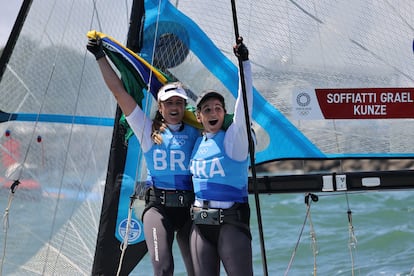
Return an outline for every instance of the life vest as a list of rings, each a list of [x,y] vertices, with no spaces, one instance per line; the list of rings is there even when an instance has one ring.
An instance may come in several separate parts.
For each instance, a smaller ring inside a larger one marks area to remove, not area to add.
[[[191,153],[196,140],[199,136],[199,130],[191,126],[184,124],[182,129],[174,132],[167,128],[161,135],[163,140],[162,145],[154,144],[150,150],[144,154],[148,170],[148,178],[147,180],[149,184],[159,189],[174,190],[192,190],[191,174],[189,169],[189,165]]]
[[[191,165],[190,169],[193,175],[194,192],[197,199],[208,200],[243,202],[248,202],[248,192],[247,188],[248,182],[248,158],[242,161],[237,161],[226,155],[224,148],[224,143],[225,131],[219,131],[214,137],[210,138],[202,137],[197,140],[192,156]]]

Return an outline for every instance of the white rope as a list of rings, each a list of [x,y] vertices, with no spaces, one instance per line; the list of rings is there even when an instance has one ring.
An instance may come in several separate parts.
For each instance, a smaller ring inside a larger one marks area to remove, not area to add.
[[[133,199],[131,198],[130,206],[128,210],[128,214],[127,223],[125,234],[123,241],[120,245],[121,254],[120,259],[120,260],[117,272],[117,276],[121,275],[122,264],[125,253],[128,246],[128,241],[129,237],[130,227],[132,216],[132,205]]]
[[[357,240],[354,232],[354,228],[352,224],[352,220],[351,222],[350,220],[348,230],[349,234],[349,238],[348,245],[350,253],[351,262],[351,266],[352,276],[356,275],[355,274],[355,263],[353,251],[355,250],[356,252],[356,248]]]
[[[15,190],[12,190],[11,188],[8,198],[8,203],[3,216],[3,230],[4,234],[3,241],[3,246],[2,253],[3,251],[0,267],[0,276],[2,275],[2,272],[4,264],[6,254],[6,250],[7,238],[9,226],[9,212],[14,195]]]
[[[52,78],[55,73],[55,68],[56,62],[61,52],[62,48],[64,44],[62,43],[60,47],[57,50],[54,58],[53,65],[45,90],[44,99],[48,93],[51,83]],[[53,234],[57,216],[59,203],[60,201],[60,195],[57,199],[52,218],[52,226],[50,232],[49,240],[51,240]],[[62,32],[61,41],[65,37],[64,35],[68,29],[70,17],[68,16],[65,24],[63,24],[65,28]],[[68,141],[68,146],[72,140],[73,128],[73,122],[71,123]],[[69,152],[66,150],[63,165],[63,169],[65,169],[67,165]],[[63,173],[59,183],[59,195],[62,189],[63,183],[64,174]],[[49,257],[50,249],[50,243],[48,243],[45,256],[46,261]],[[78,92],[75,107],[75,112],[78,105],[80,89],[76,92]],[[45,274],[47,267],[46,268],[47,263],[44,261],[43,267],[42,274]],[[71,6],[69,13],[73,12],[74,0],[73,0]],[[48,22],[54,12],[50,12],[47,21]],[[45,100],[42,103],[40,110],[41,112],[43,109]],[[35,128],[37,127],[38,121],[37,119],[35,123]],[[49,23],[45,23],[45,28],[47,27]],[[44,32],[44,34],[46,33],[46,29]],[[55,261],[57,263],[57,257]],[[51,9],[53,10],[55,6]]]
[[[354,227],[352,221],[352,212],[349,205],[348,193],[345,193],[348,211],[347,210],[348,222],[348,232],[349,236],[348,241],[348,245],[351,261],[351,266],[352,276],[355,276],[355,261],[354,252],[355,250],[355,255],[357,255],[357,246],[356,248],[357,243],[357,239],[354,231]]]
[[[150,105],[151,97],[148,93],[152,90],[151,85],[154,75],[152,70],[150,70],[149,78],[147,85],[148,92],[146,97],[145,104],[143,107],[143,111],[146,112],[147,116],[150,116],[151,107]],[[154,60],[156,48],[157,35],[158,35],[159,20],[161,9],[161,0],[159,0],[157,16],[156,24],[153,43],[151,62],[151,66],[154,66]],[[136,182],[134,183],[138,184],[137,180],[141,180],[143,177],[144,170],[139,168],[142,168],[142,162],[137,162],[136,173],[135,178]],[[134,196],[139,195],[137,196],[142,196],[145,191],[145,187],[141,185],[136,188]],[[143,160],[143,152],[140,146],[138,154],[138,160]],[[141,141],[143,141],[144,132],[142,132],[140,138]],[[145,119],[143,129],[145,129],[147,121]]]
[[[125,235],[123,241],[120,246],[121,255],[118,267],[117,275],[121,274],[121,270],[124,256],[128,246],[128,239],[130,230],[130,226],[132,218],[132,212],[134,209],[134,201],[138,199],[138,197],[142,196],[145,191],[145,187],[141,186],[137,187],[137,185],[134,190],[134,193],[131,197],[131,201],[129,206],[128,213],[127,225]],[[151,98],[149,94],[151,90],[151,86],[153,75],[152,69],[150,70],[149,79],[147,86],[147,94],[145,98],[145,103],[143,107],[143,112],[148,116],[150,116],[151,107],[150,106],[150,102]],[[142,162],[137,162],[136,168],[135,179],[135,185],[141,182],[140,179],[142,179],[144,170],[142,169],[143,165],[142,163],[143,157],[143,152],[141,146],[138,150],[138,154],[137,159]],[[161,8],[161,0],[159,0],[157,16],[155,33],[153,43],[152,55],[151,62],[152,67],[155,55],[157,35],[158,33],[159,19]],[[139,140],[143,142],[144,136],[143,138],[144,132],[142,132]],[[143,124],[143,129],[147,128],[146,127],[147,120],[144,120]],[[140,214],[136,214],[137,218]]]
[[[303,234],[304,228],[306,224],[308,217],[310,218],[310,212],[311,202],[313,201],[309,201],[309,198],[310,194],[307,194],[305,197],[306,207],[306,211],[305,218],[300,231],[299,236],[296,243],[289,262],[286,270],[285,271],[284,276],[287,276],[290,270],[297,252],[301,238]],[[315,274],[316,272],[316,265],[314,268]],[[311,229],[313,229],[312,222],[311,224]],[[316,243],[316,237],[315,239],[315,245]],[[314,246],[314,250],[316,247],[317,246]],[[314,233],[313,236],[314,237],[315,237]]]
[[[40,102],[40,109],[38,110],[36,119],[33,127],[31,132],[28,146],[24,152],[24,156],[20,165],[16,169],[14,173],[17,175],[15,182],[21,180],[29,152],[30,152],[35,139],[34,139],[39,120],[39,118],[44,106],[44,100],[40,101],[36,98],[33,95],[29,89],[20,78],[18,78],[26,89],[28,93],[32,95],[37,102]],[[0,273],[6,256],[5,251],[7,239],[7,234],[9,226],[8,224],[9,216],[9,212],[11,208],[11,204],[14,198],[14,194],[17,189],[13,190],[13,188],[10,193],[9,198],[8,205],[5,211],[3,219],[4,219],[5,234],[4,239],[4,253],[2,257],[1,266]],[[45,92],[43,95],[43,100],[47,94],[47,93],[55,68],[54,65],[50,74]],[[21,101],[18,110],[22,106],[27,96]],[[57,60],[58,54],[56,54],[53,64],[55,65],[55,61]],[[53,221],[53,226],[55,221],[55,216],[54,214]],[[41,37],[47,32],[43,29],[43,34]],[[51,15],[50,13],[47,21],[49,21]],[[45,265],[44,263],[43,274],[45,270]],[[17,75],[14,71],[14,73],[17,78]],[[56,215],[56,207],[55,209],[55,213]],[[47,24],[44,25],[47,26]]]
[[[311,212],[309,211],[308,215],[309,219],[310,233],[312,250],[313,254],[314,263],[313,272],[313,276],[316,276],[317,274],[317,265],[316,258],[318,254],[317,242],[316,238],[316,234],[312,221],[311,216]]]

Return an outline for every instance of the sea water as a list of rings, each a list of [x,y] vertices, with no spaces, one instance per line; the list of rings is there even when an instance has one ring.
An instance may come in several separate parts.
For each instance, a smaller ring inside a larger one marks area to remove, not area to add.
[[[268,275],[342,275],[395,276],[414,275],[414,190],[400,191],[378,191],[347,193],[316,193],[318,201],[310,201],[309,205],[305,205],[305,194],[260,194],[259,199]],[[16,198],[12,212],[12,222],[18,223],[19,217],[22,224],[31,226],[31,232],[36,227],[44,230],[35,232],[45,236],[36,236],[33,240],[21,241],[30,244],[24,255],[14,256],[13,262],[23,263],[33,256],[39,247],[38,243],[47,239],[50,234],[50,225],[39,223],[41,212],[35,216],[27,216],[27,208],[22,209],[22,215],[18,211],[20,202]],[[264,275],[262,249],[260,239],[255,200],[254,196],[250,194],[253,259],[255,275]],[[148,253],[130,275],[153,275],[152,267]],[[176,242],[174,242],[175,275],[187,275]],[[3,275],[22,275],[17,273],[9,274],[11,267],[7,265]],[[7,247],[11,249],[16,241],[10,240]],[[220,275],[226,275],[223,266]],[[16,225],[9,228],[16,232]],[[55,222],[60,225],[64,222]]]
[[[319,198],[317,202],[310,201],[309,207],[305,203],[305,194],[282,194],[260,195],[259,199],[267,264],[268,275],[348,275],[393,276],[414,275],[414,191],[371,191],[367,192],[331,194],[324,193],[316,194]],[[250,194],[253,258],[255,275],[264,275],[262,251],[256,212],[256,204],[254,196]],[[147,253],[132,275],[152,275],[151,263]],[[180,252],[175,241],[174,246],[175,268],[175,275],[186,275]],[[227,275],[222,266],[220,275]]]

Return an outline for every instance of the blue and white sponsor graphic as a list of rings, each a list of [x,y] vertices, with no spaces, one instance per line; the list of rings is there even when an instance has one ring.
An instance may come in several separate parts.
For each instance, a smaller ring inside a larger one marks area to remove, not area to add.
[[[128,233],[128,244],[134,244],[140,241],[144,240],[143,237],[143,226],[141,221],[135,219],[131,219],[130,225]],[[127,231],[127,225],[128,221],[129,220],[125,219],[118,225],[117,231],[118,229],[118,235],[123,239],[124,239]]]
[[[128,141],[128,150],[124,172],[121,181],[116,181],[116,185],[121,182],[117,220],[115,232],[116,238],[121,242],[124,240],[126,229],[131,197],[134,193],[135,189],[135,177],[130,177],[137,175],[137,165],[140,148],[139,142],[135,136],[132,136]],[[128,244],[135,244],[145,240],[142,221],[137,217],[136,212],[131,212],[131,222],[128,240]]]

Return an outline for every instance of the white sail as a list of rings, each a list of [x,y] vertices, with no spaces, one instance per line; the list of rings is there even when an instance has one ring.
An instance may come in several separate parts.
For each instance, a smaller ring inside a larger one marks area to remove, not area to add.
[[[0,125],[0,156],[10,156],[19,166],[13,166],[12,162],[2,162],[0,166],[0,211],[8,210],[7,221],[0,235],[1,275],[90,275],[94,255],[112,134],[112,127],[116,104],[103,81],[93,56],[86,52],[86,33],[92,28],[101,28],[122,40],[126,40],[131,3],[120,4],[113,1],[33,1],[0,84],[0,111],[21,115],[20,119],[8,121],[7,115]],[[21,181],[9,206],[10,185],[16,178]],[[11,139],[18,143],[19,147],[8,146]],[[86,120],[85,124],[76,123],[80,120]],[[42,116],[50,116],[46,121]],[[23,119],[29,114],[29,120]]]

